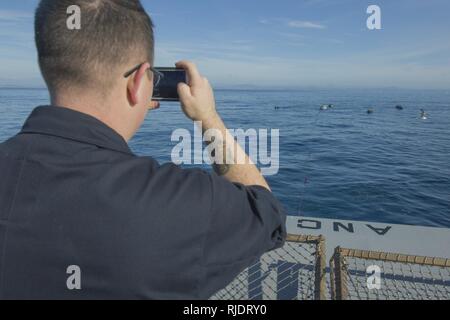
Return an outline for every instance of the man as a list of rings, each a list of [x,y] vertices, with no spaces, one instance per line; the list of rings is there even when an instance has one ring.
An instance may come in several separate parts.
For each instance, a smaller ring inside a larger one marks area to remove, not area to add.
[[[189,81],[178,86],[182,109],[188,118],[203,122],[202,130],[215,129],[224,136],[226,153],[234,159],[245,158],[247,164],[216,164],[213,175],[197,169],[184,170],[172,164],[160,165],[151,157],[138,157],[131,152],[127,144],[143,122],[149,110],[158,108],[160,104],[151,101],[153,90],[153,25],[138,0],[42,0],[36,12],[35,33],[40,67],[50,93],[51,105],[35,108],[20,133],[0,146],[0,299],[136,299],[206,299],[229,283],[239,273],[267,251],[282,246],[286,235],[284,212],[256,167],[231,137],[215,108],[214,95],[207,79],[203,78],[193,64],[185,61],[177,63],[177,67],[186,69]],[[81,7],[81,30],[69,30],[66,25],[67,8],[73,4]]]

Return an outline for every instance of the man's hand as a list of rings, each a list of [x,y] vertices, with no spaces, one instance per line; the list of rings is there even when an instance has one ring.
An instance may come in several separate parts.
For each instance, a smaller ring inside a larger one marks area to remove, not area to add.
[[[158,101],[151,101],[149,106],[149,110],[155,110],[160,108],[160,102]]]
[[[215,106],[215,100],[213,91],[207,79],[201,76],[196,66],[192,62],[186,61],[177,62],[175,67],[184,69],[187,73],[188,83],[180,83],[178,86],[178,92],[182,108],[187,117],[194,121],[198,121],[207,122],[218,117]]]

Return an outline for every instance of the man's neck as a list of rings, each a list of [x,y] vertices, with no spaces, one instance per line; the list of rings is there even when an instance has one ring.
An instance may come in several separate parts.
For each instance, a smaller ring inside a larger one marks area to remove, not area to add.
[[[94,99],[85,99],[87,98],[80,99],[60,95],[56,96],[51,96],[51,103],[53,106],[62,107],[77,111],[91,116],[102,122],[115,131],[124,138],[125,141],[129,141],[131,139],[130,135],[126,132],[125,128],[121,127],[120,125],[113,115],[112,108],[112,104],[107,101],[103,101],[102,103],[98,102]]]

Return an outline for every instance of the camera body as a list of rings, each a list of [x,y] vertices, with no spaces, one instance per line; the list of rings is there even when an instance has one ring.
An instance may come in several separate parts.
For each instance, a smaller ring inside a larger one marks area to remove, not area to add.
[[[183,69],[160,67],[154,69],[161,74],[161,78],[158,84],[154,88],[153,100],[160,101],[179,101],[177,89],[178,84],[182,82],[187,84],[187,78],[186,71]]]

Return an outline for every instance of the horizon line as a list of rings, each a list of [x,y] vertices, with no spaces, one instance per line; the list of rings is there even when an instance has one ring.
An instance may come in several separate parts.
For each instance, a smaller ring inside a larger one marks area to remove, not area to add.
[[[287,91],[310,90],[400,90],[423,91],[450,91],[450,88],[429,88],[407,87],[394,86],[382,87],[372,86],[374,87],[340,86],[310,86],[288,87],[272,87],[268,86],[238,85],[231,86],[218,86],[213,90],[218,91]],[[12,86],[4,85],[0,85],[0,90],[48,90],[48,87],[36,86],[20,86],[10,85]]]

